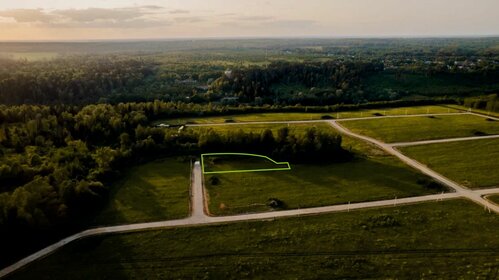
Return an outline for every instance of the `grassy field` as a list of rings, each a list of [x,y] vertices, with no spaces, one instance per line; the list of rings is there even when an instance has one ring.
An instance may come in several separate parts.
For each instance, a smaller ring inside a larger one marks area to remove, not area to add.
[[[439,113],[458,112],[458,110],[453,108],[449,108],[442,106],[419,106],[415,107],[409,107],[378,109],[359,110],[355,111],[319,113],[263,113],[221,116],[199,117],[164,120],[155,122],[155,124],[161,123],[176,124],[194,123],[197,124],[209,124],[231,122],[250,122],[273,121],[288,121],[311,120],[319,120],[324,116],[329,116],[339,119],[346,118],[371,117],[375,114],[392,115],[420,114],[433,113]]]
[[[182,162],[173,158],[169,158],[152,162],[135,167],[124,172],[125,176],[113,186],[108,204],[105,208],[96,218],[93,222],[94,225],[109,225],[156,221],[163,220],[180,218],[188,216],[189,210],[190,166],[189,162]]]
[[[315,122],[314,123],[298,124],[257,124],[235,125],[214,126],[198,127],[190,127],[187,129],[200,130],[215,130],[213,131],[224,133],[232,131],[237,131],[241,130],[247,133],[251,132],[261,134],[265,129],[270,129],[274,134],[280,129],[284,127],[288,127],[291,132],[299,133],[304,131],[308,128],[319,127],[324,127],[329,125],[325,123]]]
[[[209,208],[211,213],[215,215],[225,215],[252,212],[273,211],[271,207],[267,205],[269,199],[277,199],[285,203],[284,208],[291,209],[357,202],[406,197],[440,192],[440,188],[432,189],[427,187],[428,178],[406,166],[394,157],[387,155],[382,151],[364,142],[343,136],[343,147],[351,151],[357,155],[354,160],[346,162],[311,164],[291,164],[291,171],[223,174],[205,175],[205,184],[209,198]],[[318,124],[316,128],[334,130],[328,124]],[[230,165],[223,168],[230,169]]]
[[[494,203],[499,205],[499,195],[495,195],[487,197],[490,201],[494,202]]]
[[[354,132],[382,140],[388,143],[401,142],[406,142],[422,140],[440,139],[473,136],[479,136],[487,134],[499,134],[499,121],[491,121],[485,118],[472,115],[457,115],[453,116],[416,117],[404,118],[392,118],[349,121],[342,122],[343,125]]]
[[[499,186],[499,160],[499,139],[480,140],[416,146],[400,148],[403,153],[427,165],[431,168],[447,177],[456,181],[470,188],[491,187],[495,187]]]
[[[434,202],[408,206],[395,207],[258,222],[245,222],[203,227],[183,228],[117,235],[99,236],[72,243],[46,258],[33,264],[13,275],[8,279],[208,279],[271,279],[277,276],[281,279],[497,279],[499,258],[499,240],[496,235],[499,224],[499,215],[485,213],[482,208],[463,199],[443,202]]]

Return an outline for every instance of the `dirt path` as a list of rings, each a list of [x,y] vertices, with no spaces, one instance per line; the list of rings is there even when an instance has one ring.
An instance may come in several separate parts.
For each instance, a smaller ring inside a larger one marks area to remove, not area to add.
[[[403,147],[421,145],[433,144],[442,143],[456,142],[465,141],[478,140],[499,138],[499,135],[488,135],[486,136],[481,136],[465,137],[455,138],[445,139],[429,140],[410,142],[391,143],[387,145],[389,145],[393,147]]]

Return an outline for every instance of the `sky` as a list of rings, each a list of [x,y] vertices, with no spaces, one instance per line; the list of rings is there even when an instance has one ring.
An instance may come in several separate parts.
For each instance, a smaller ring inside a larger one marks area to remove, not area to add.
[[[499,0],[493,0],[162,0],[13,0],[0,0],[0,41],[77,40],[155,39],[237,37],[423,37],[449,36],[489,36],[499,35]]]

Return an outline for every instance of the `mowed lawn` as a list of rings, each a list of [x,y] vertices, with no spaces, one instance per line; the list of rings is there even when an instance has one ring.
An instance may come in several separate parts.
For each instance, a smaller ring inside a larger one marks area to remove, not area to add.
[[[187,217],[189,213],[190,164],[188,161],[184,162],[180,161],[175,158],[169,158],[148,163],[132,168],[124,172],[123,178],[112,187],[109,203],[93,222],[96,225],[109,225],[156,221]]]
[[[357,110],[353,111],[335,112],[311,113],[256,113],[235,115],[221,116],[195,117],[163,120],[154,122],[157,124],[161,123],[174,124],[184,124],[188,123],[195,124],[211,124],[233,122],[251,122],[274,121],[289,121],[312,120],[320,120],[322,117],[327,116],[337,118],[348,118],[371,117],[375,114],[392,115],[420,114],[433,113],[454,113],[459,111],[458,109],[441,106],[417,106],[413,107],[387,108]]]
[[[494,187],[499,187],[499,139],[486,139],[479,140],[415,146],[399,148],[403,153],[425,164],[432,169],[457,182],[469,188]]]
[[[497,279],[499,256],[499,239],[496,232],[499,227],[499,215],[486,213],[481,207],[464,199],[385,208],[265,221],[243,222],[211,226],[170,229],[115,235],[104,235],[77,241],[13,274],[9,279],[211,279],[274,279],[277,274],[279,279]]]
[[[387,143],[405,142],[462,137],[480,136],[490,134],[499,134],[499,121],[494,121],[486,118],[473,115],[455,115],[451,116],[415,117],[385,118],[342,122],[341,124],[356,133],[372,137],[383,141]]]
[[[287,171],[255,172],[251,173],[205,174],[205,185],[209,201],[209,209],[212,215],[226,215],[253,212],[261,212],[275,210],[267,205],[270,199],[277,199],[285,203],[284,209],[290,209],[369,201],[407,197],[442,192],[440,188],[432,189],[427,187],[428,177],[406,166],[397,159],[389,155],[372,145],[343,135],[343,147],[355,153],[355,159],[345,162],[335,162],[311,164],[295,164],[291,162],[291,170]],[[318,124],[317,129],[336,131],[327,124]],[[222,168],[227,170],[232,168],[224,161]]]

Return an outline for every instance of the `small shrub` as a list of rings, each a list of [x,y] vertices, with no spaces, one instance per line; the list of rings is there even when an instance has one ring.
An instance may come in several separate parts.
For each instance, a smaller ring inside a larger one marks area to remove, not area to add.
[[[282,200],[275,198],[269,198],[267,202],[267,206],[268,206],[274,209],[281,209],[285,208],[285,204]]]
[[[322,118],[320,119],[325,120],[330,120],[335,118],[329,115],[324,115],[320,117]]]
[[[361,226],[365,229],[382,228],[384,228],[400,226],[400,223],[393,216],[385,214],[381,214],[381,215],[372,216],[362,223],[361,222]]]
[[[374,113],[371,115],[376,116],[385,116],[383,114],[379,113]]]
[[[215,176],[211,176],[209,179],[209,181],[210,185],[215,186],[220,184],[220,180],[219,178]]]
[[[236,121],[232,119],[225,119],[224,122],[227,123],[233,123]]]
[[[486,136],[487,134],[487,133],[477,130],[472,130],[473,135],[478,136]]]
[[[487,118],[486,121],[493,122],[497,121],[496,120],[489,118]]]
[[[446,189],[446,187],[437,181],[436,181],[432,179],[423,178],[419,178],[416,183],[430,190],[443,191],[447,190]]]

